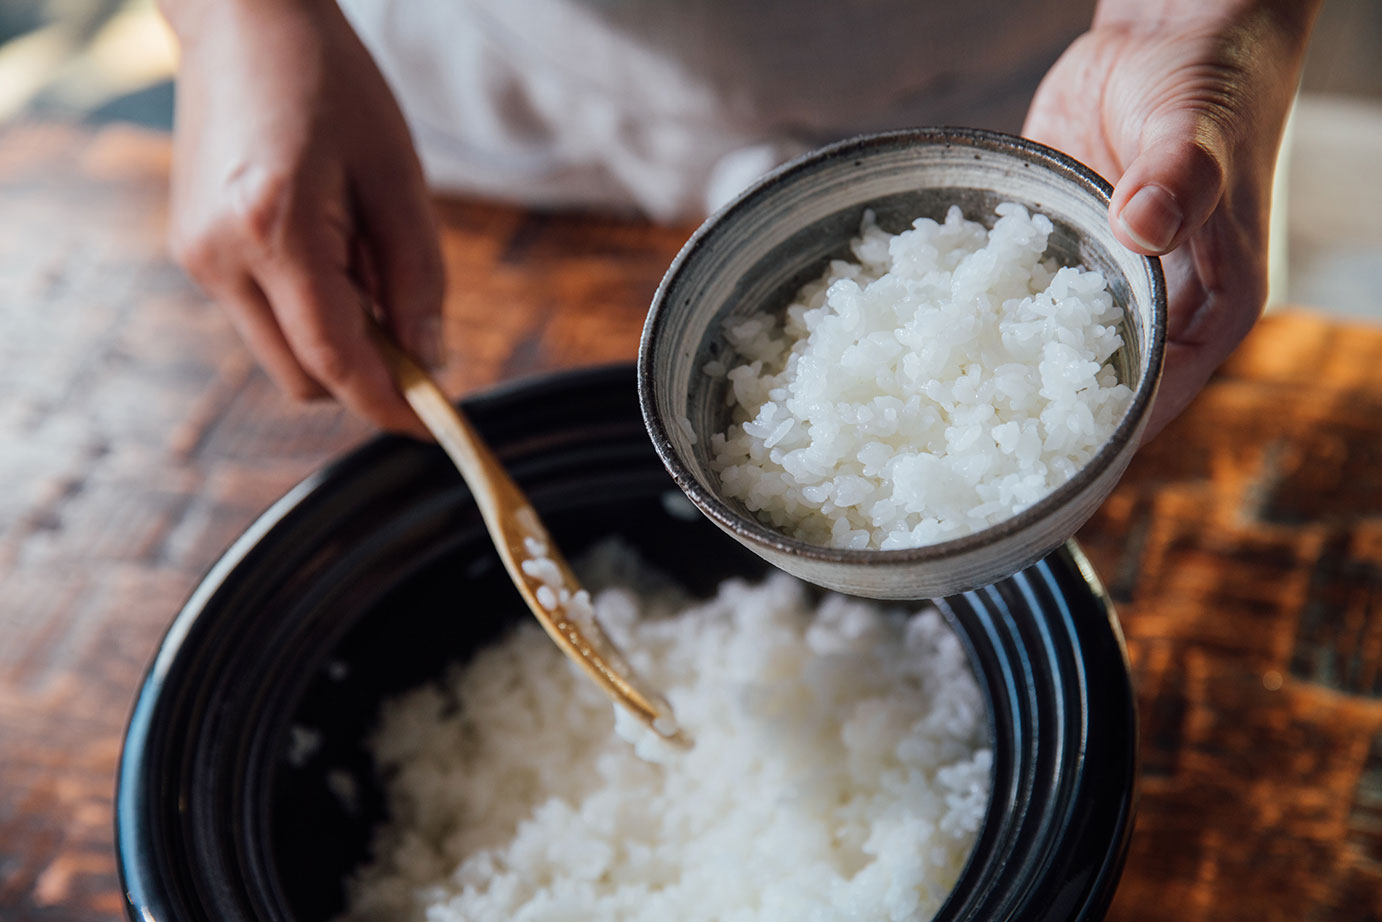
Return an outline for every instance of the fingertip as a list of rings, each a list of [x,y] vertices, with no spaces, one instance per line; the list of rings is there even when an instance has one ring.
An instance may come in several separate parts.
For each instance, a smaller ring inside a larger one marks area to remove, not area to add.
[[[325,387],[304,372],[292,374],[280,374],[275,368],[265,365],[266,369],[278,388],[294,400],[303,403],[315,402],[328,398],[331,394]]]
[[[391,424],[383,426],[385,430],[394,434],[409,437],[422,442],[435,442],[433,435],[410,409],[407,419],[398,419]]]
[[[435,222],[420,171],[416,171],[413,182],[404,182],[401,189],[363,183],[359,191],[368,229],[364,243],[379,281],[376,294],[383,320],[403,349],[428,368],[439,368],[444,360],[442,314],[446,283],[446,272]]]
[[[294,400],[304,402],[319,400],[329,396],[329,392],[299,362],[261,288],[252,277],[246,275],[237,279],[227,290],[223,297],[229,317],[242,339],[259,361],[261,367],[278,389]]]
[[[337,396],[358,414],[370,420],[385,431],[408,435],[427,441],[430,435],[404,396],[383,358],[371,344],[370,353],[360,359],[359,378],[349,387],[338,392]]]
[[[1123,245],[1142,255],[1159,256],[1173,251],[1208,220],[1220,201],[1226,175],[1219,156],[1195,134],[1189,130],[1163,133],[1162,139],[1144,148],[1122,176],[1110,202],[1109,215],[1111,229]]]
[[[444,284],[441,268],[432,266],[427,259],[415,265],[386,264],[384,272],[384,302],[382,306],[389,327],[404,350],[429,369],[435,370],[443,366],[445,356],[442,314]]]
[[[399,333],[400,343],[404,349],[430,370],[436,370],[444,365],[445,353],[441,318],[435,314],[425,314],[420,316],[403,319],[404,327]]]
[[[383,431],[411,437],[423,441],[433,441],[431,434],[390,378],[388,382],[375,382],[365,387],[355,388],[350,392],[339,392],[337,395],[341,402],[358,415],[370,421]],[[361,376],[367,381],[374,377],[371,373]]]
[[[345,276],[322,272],[298,277],[277,276],[271,281],[273,310],[277,313],[286,340],[305,372],[356,415],[385,430],[422,434],[421,424],[403,395],[370,333],[370,322],[364,306],[364,297]]]
[[[1175,196],[1163,187],[1152,183],[1147,183],[1136,189],[1112,218],[1113,229],[1124,245],[1143,255],[1162,255],[1171,250],[1185,224],[1185,213]]]

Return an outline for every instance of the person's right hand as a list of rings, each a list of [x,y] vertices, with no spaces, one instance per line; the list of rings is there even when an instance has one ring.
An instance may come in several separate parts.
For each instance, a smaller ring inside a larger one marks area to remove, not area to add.
[[[421,433],[420,423],[395,388],[369,333],[365,311],[372,308],[408,351],[431,363],[439,359],[443,273],[437,234],[420,167],[399,108],[365,48],[332,0],[164,0],[165,12],[182,42],[177,84],[170,241],[175,256],[193,278],[225,307],[242,337],[280,388],[302,399],[332,394],[351,410],[385,428]]]

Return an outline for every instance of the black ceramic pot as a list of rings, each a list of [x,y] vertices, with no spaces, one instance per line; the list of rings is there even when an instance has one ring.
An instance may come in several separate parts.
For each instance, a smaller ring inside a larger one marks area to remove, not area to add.
[[[371,829],[383,817],[383,801],[362,744],[383,698],[432,678],[527,615],[494,555],[468,492],[439,449],[399,438],[376,439],[298,486],[263,515],[212,569],[171,625],[136,702],[121,761],[115,812],[118,859],[130,918],[150,922],[329,919],[343,908],[342,877],[365,858]],[[1135,712],[1122,640],[1102,590],[1077,550],[1071,545],[1008,580],[940,604],[967,647],[988,698],[995,748],[991,804],[971,860],[938,920],[1061,922],[1102,919],[1119,876],[1132,820],[1135,780]],[[626,536],[653,563],[706,595],[726,575],[759,573],[765,565],[705,521],[668,515],[662,499],[674,487],[650,446],[639,415],[631,367],[565,374],[515,386],[469,401],[466,408],[571,554],[612,533]]]

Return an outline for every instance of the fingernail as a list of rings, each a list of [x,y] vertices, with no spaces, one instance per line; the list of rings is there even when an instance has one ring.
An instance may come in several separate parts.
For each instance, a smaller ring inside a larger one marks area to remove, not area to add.
[[[406,339],[409,350],[423,365],[432,370],[437,370],[444,365],[445,355],[442,326],[439,316],[431,315],[415,321],[409,329]]]
[[[1127,235],[1145,249],[1162,252],[1167,249],[1183,223],[1183,213],[1175,200],[1164,188],[1149,184],[1141,187],[1125,205],[1119,215],[1119,220]]]

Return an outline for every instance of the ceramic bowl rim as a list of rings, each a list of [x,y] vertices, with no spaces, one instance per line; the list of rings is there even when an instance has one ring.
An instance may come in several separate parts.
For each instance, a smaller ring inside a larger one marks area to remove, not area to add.
[[[903,146],[962,146],[1009,156],[1046,168],[1096,198],[1107,210],[1114,187],[1094,170],[1066,154],[1032,140],[1000,132],[974,128],[932,127],[897,130],[857,136],[811,151],[771,171],[706,220],[685,243],[669,267],[655,293],[641,336],[637,365],[638,394],[644,422],[656,452],[680,488],[716,524],[744,540],[798,558],[835,564],[862,566],[897,566],[956,559],[1018,534],[1049,518],[1089,487],[1114,464],[1140,432],[1159,385],[1166,335],[1166,286],[1159,258],[1139,257],[1149,276],[1151,291],[1148,341],[1132,401],[1114,432],[1094,456],[1071,479],[1017,515],[976,532],[938,543],[896,550],[837,549],[793,538],[734,510],[717,492],[703,486],[676,449],[657,407],[657,380],[652,357],[670,333],[664,325],[667,292],[686,270],[687,263],[719,235],[725,225],[771,198],[783,183],[845,159],[856,160]]]

